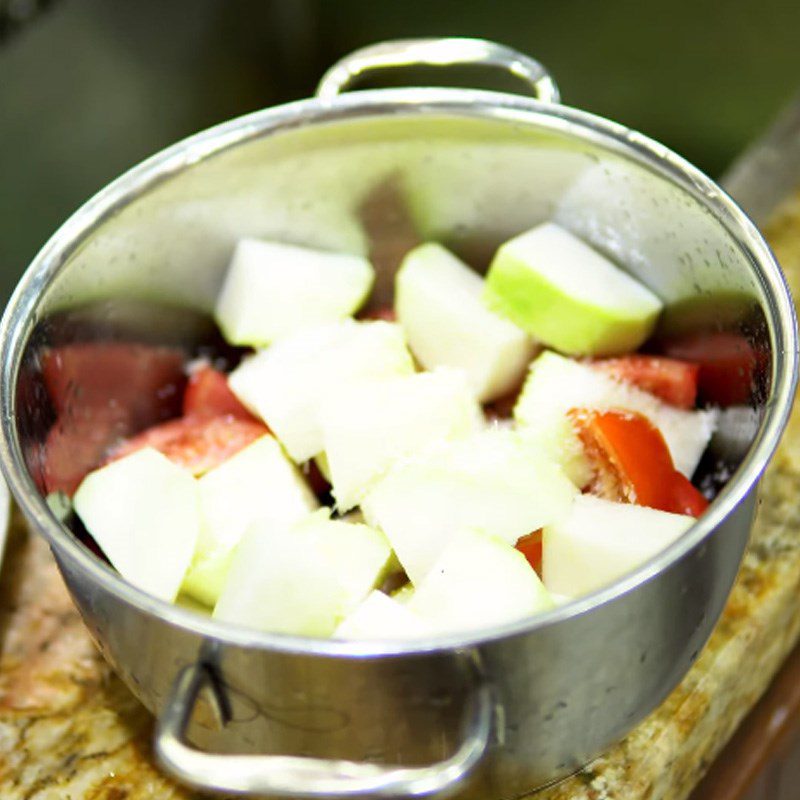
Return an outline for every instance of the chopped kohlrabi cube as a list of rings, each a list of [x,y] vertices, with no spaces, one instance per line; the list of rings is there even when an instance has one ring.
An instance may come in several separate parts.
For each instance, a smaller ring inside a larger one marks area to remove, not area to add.
[[[357,310],[368,294],[374,279],[374,271],[368,260],[360,256],[324,251],[282,243],[243,238],[237,244],[216,304],[215,316],[227,341],[237,345],[263,346],[307,328],[343,319]]]
[[[323,437],[319,419],[319,409],[322,402],[334,389],[362,379],[412,374],[414,366],[398,325],[385,322],[359,322],[345,320],[340,322],[303,331],[280,341],[243,362],[229,377],[230,388],[248,408],[263,419],[296,462],[303,462],[323,451]]]

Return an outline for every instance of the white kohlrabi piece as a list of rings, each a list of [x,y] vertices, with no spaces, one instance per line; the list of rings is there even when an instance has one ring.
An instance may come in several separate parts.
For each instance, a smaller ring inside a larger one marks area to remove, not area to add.
[[[301,519],[318,507],[318,502],[297,468],[286,456],[273,436],[265,435],[241,450],[198,480],[202,525],[192,565],[184,580],[182,590],[209,606],[214,606],[225,582],[233,550],[250,526],[256,523],[281,529]]]
[[[159,598],[170,601],[174,600],[194,553],[200,526],[197,482],[191,474],[154,449],[146,447],[88,474],[73,497],[76,512],[105,555],[124,578],[137,587]]]
[[[538,576],[521,553],[504,541],[477,531],[468,529],[454,535],[425,578],[417,587],[404,607],[431,625],[439,633],[454,633],[510,623],[553,607],[554,603]]]
[[[296,462],[302,462],[323,451],[322,431],[318,419],[319,405],[333,389],[357,380],[413,373],[414,367],[399,325],[380,321],[367,322],[343,321],[306,330],[278,342],[243,362],[229,377],[230,388],[248,408],[263,419]]]
[[[557,419],[549,420],[548,424],[529,426],[522,424],[517,427],[518,432],[531,442],[531,446],[538,448],[543,455],[559,465],[567,476],[577,487],[582,489],[590,483],[594,474],[592,466],[586,455],[584,447],[568,417],[564,415]]]
[[[408,610],[405,605],[375,589],[347,616],[334,633],[334,639],[372,639],[385,640],[419,638],[432,633],[432,628],[421,618]]]
[[[512,545],[521,537],[565,515],[577,491],[560,469],[514,431],[491,428],[461,440],[444,443],[396,465],[366,497],[362,505],[366,520],[384,531],[409,578],[416,584],[423,579],[455,534],[466,528],[473,528],[501,538]]]
[[[330,636],[341,622],[382,579],[390,559],[391,550],[383,534],[366,525],[330,520],[328,509],[321,509],[292,526],[281,529],[256,523],[244,537],[234,555],[227,581],[214,611],[214,616],[221,620],[267,631],[322,637]]]
[[[429,243],[418,246],[407,254],[396,276],[395,305],[399,321],[406,333],[411,350],[422,365],[429,370],[437,366],[457,367],[465,371],[472,389],[479,401],[485,402],[501,396],[517,386],[534,351],[534,346],[528,336],[514,324],[489,310],[483,302],[484,279],[439,244]]]
[[[306,328],[343,319],[357,310],[368,294],[374,278],[374,271],[368,260],[360,256],[330,252],[276,242],[242,239],[237,244],[216,304],[215,317],[226,340],[235,345],[263,346]]]
[[[599,370],[546,350],[533,363],[514,411],[515,419],[522,425],[533,429],[534,434],[544,436],[556,426],[563,426],[563,420],[568,411],[574,408],[629,410],[643,414],[659,429],[669,448],[675,468],[686,476],[691,477],[716,427],[718,411],[714,409],[687,411],[670,406],[649,393],[617,380]]]
[[[572,597],[587,593],[610,583],[646,562],[682,535],[695,521],[693,517],[670,513],[636,505],[613,502],[589,495],[580,495],[567,516],[544,528],[543,537],[543,582],[551,592]]]
[[[574,235],[549,221],[515,237],[502,245],[494,257],[486,278],[486,299],[489,307],[509,318],[539,341],[558,350],[575,355],[609,355],[629,352],[639,347],[651,333],[663,305],[659,298],[638,281]]]
[[[373,485],[400,458],[409,456],[435,441],[467,436],[483,423],[480,408],[467,386],[463,372],[442,368],[435,371],[379,380],[356,382],[333,392],[320,405],[320,418],[328,470],[338,509],[346,510],[358,504]]]

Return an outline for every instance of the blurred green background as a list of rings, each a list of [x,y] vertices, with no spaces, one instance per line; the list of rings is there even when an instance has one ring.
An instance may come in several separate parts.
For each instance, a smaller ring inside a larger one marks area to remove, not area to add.
[[[0,10],[10,15],[0,33],[0,292],[4,300],[34,253],[61,221],[105,183],[152,152],[203,127],[257,108],[308,95],[326,66],[349,50],[380,39],[419,35],[475,35],[495,39],[529,53],[543,61],[557,78],[565,102],[601,114],[657,137],[715,177],[772,119],[800,86],[800,2],[733,0],[674,0],[658,3],[636,0],[499,0],[493,2],[426,0],[283,0],[53,0],[37,11],[35,0],[0,0]]]

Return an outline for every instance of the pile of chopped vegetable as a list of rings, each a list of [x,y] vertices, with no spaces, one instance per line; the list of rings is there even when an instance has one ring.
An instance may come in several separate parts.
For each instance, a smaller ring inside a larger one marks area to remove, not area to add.
[[[230,373],[166,347],[87,343],[52,349],[43,356],[43,376],[58,417],[43,448],[45,490],[73,495],[74,509],[99,550],[127,581],[168,602],[189,599],[219,620],[273,632],[337,638],[410,638],[473,630],[517,621],[608,584],[649,559],[683,534],[709,503],[690,481],[716,427],[717,410],[696,407],[701,360],[639,353],[658,321],[663,303],[649,289],[568,231],[547,222],[501,245],[484,278],[438,243],[425,243],[408,252],[396,276],[394,306],[358,313],[368,301],[375,273],[368,259],[273,242],[244,239],[236,247],[216,306],[215,319],[227,342],[250,350]]]

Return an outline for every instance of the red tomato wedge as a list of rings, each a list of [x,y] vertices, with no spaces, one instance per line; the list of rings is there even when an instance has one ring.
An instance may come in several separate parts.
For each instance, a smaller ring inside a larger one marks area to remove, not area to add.
[[[155,448],[175,463],[190,470],[194,475],[201,475],[220,464],[269,431],[262,423],[227,416],[214,418],[186,417],[176,419],[148,429],[137,435],[122,442],[110,452],[107,462],[126,456],[146,446]]]
[[[643,355],[631,355],[623,357],[604,359],[593,362],[592,366],[619,380],[629,383],[656,396],[668,404],[685,409],[691,409],[696,405],[699,365],[672,358]]]
[[[231,416],[241,419],[256,422],[258,421],[237,398],[229,387],[226,374],[209,366],[202,366],[190,375],[183,400],[183,415],[201,418],[211,418],[219,416]]]
[[[674,512],[691,516],[698,517],[705,511],[709,504],[705,496],[681,473],[676,471],[672,479],[672,508],[666,509]]]
[[[46,492],[62,491],[71,496],[86,474],[100,465],[111,446],[132,433],[180,414],[181,399],[186,379],[183,372],[184,354],[180,349],[119,342],[89,342],[66,345],[44,351],[41,360],[43,381],[58,417],[48,434],[41,453],[42,484]]]
[[[179,414],[186,378],[183,371],[185,356],[181,349],[120,342],[89,342],[62,346],[45,351],[42,355],[42,371],[44,382],[57,414],[77,414],[87,419],[96,411],[102,414],[112,407],[122,409],[130,425],[128,432],[141,429]]]
[[[757,368],[762,364],[767,365],[767,357],[759,354],[743,334],[727,331],[688,334],[669,341],[663,348],[668,356],[693,362],[699,365],[699,393],[704,400],[725,407],[746,403],[750,400]]]
[[[58,419],[49,431],[42,449],[42,482],[45,493],[60,491],[72,496],[87,473],[97,468],[102,462],[110,445],[129,433],[127,420],[118,416],[95,412],[89,417],[73,417],[65,415]]]
[[[597,470],[598,480],[595,490],[609,499],[632,503],[674,513],[689,513],[698,517],[708,505],[708,501],[683,475],[675,470],[667,445],[658,429],[644,415],[628,412],[573,409],[569,413],[588,456]]]
[[[515,548],[524,555],[531,567],[541,576],[543,547],[542,542],[543,529],[539,529],[529,534],[520,537],[516,543]]]

